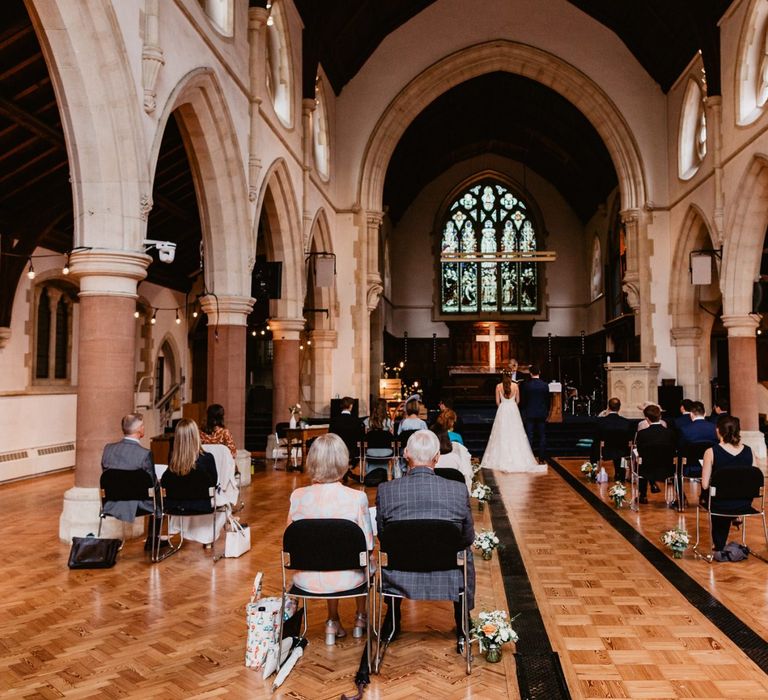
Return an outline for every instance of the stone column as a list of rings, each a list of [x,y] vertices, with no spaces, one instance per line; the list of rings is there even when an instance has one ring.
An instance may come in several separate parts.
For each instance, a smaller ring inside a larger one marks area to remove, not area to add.
[[[311,380],[310,412],[316,416],[330,416],[330,401],[333,389],[333,351],[337,346],[337,331],[318,329],[309,332],[308,339],[312,344],[313,370]]]
[[[217,403],[224,407],[226,425],[231,432],[236,446],[240,447],[244,446],[245,422],[245,399],[246,365],[245,361],[247,320],[254,302],[252,298],[233,295],[208,295],[201,299],[201,308],[208,316],[208,359],[207,398],[208,404]]]
[[[300,334],[305,324],[305,319],[276,318],[269,321],[273,339],[273,404],[272,429],[279,422],[287,422],[290,418],[289,406],[300,402]]]
[[[729,376],[729,388],[731,414],[740,418],[742,441],[752,448],[756,461],[765,471],[766,463],[766,447],[763,435],[758,429],[757,355],[756,330],[759,324],[758,316],[752,315],[724,315],[722,317],[723,324],[728,330]]]
[[[105,444],[121,439],[121,418],[135,409],[135,358],[136,322],[134,315],[138,281],[144,278],[151,258],[145,254],[118,250],[86,250],[73,253],[70,258],[71,276],[80,282],[76,449],[75,486],[66,492],[59,527],[59,539],[68,542],[74,536],[82,536],[97,530],[100,505],[99,486],[102,452]],[[127,534],[119,521],[108,519],[102,535],[122,537],[141,533],[143,522],[139,521]]]
[[[259,178],[261,170],[260,145],[259,137],[261,132],[260,105],[262,101],[262,89],[265,72],[266,60],[266,38],[264,31],[269,14],[265,6],[249,7],[248,16],[250,95],[250,118],[248,175],[249,201],[253,202],[257,201],[259,186]]]
[[[622,287],[627,294],[627,300],[635,315],[635,334],[640,336],[640,360],[644,362],[653,362],[656,356],[653,334],[651,292],[650,245],[648,239],[648,213],[639,209],[623,210],[620,217],[625,228],[627,252],[627,266]]]
[[[702,329],[695,327],[671,328],[672,345],[676,347],[677,365],[677,383],[683,387],[683,395],[687,398],[702,400],[709,408],[709,392],[707,388],[709,375],[707,362],[707,368],[703,367],[701,347]]]

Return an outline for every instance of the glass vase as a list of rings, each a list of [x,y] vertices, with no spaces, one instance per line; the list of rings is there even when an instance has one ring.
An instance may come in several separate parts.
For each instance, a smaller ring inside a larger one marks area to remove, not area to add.
[[[623,501],[623,498],[615,498],[614,501],[614,505],[616,509],[620,509],[622,505]]]
[[[483,500],[479,500],[478,503],[478,509],[479,511],[483,511],[484,509],[484,502]]]
[[[486,648],[485,655],[486,661],[489,663],[500,663],[502,656],[502,649],[501,645],[493,644],[488,644]]]
[[[674,559],[682,559],[684,554],[684,550],[674,549],[672,551],[672,555]]]
[[[492,554],[493,550],[482,550],[482,559],[485,560],[491,560],[492,558]]]

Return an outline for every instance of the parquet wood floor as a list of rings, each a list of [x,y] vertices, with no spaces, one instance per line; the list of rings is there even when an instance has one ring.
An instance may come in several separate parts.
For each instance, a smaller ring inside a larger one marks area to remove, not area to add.
[[[768,698],[768,677],[749,658],[699,612],[677,590],[558,475],[551,471],[544,475],[497,475],[497,480],[554,648],[560,655],[569,688],[575,697],[670,698]],[[645,515],[645,528],[656,536],[677,522],[668,523],[668,514]],[[764,601],[768,582],[765,571],[757,569],[748,593],[756,593]],[[711,581],[711,589],[720,593],[731,586],[726,573]],[[701,577],[712,573],[709,563],[686,561],[682,565],[697,570]],[[749,615],[752,603],[735,608],[734,612]],[[728,591],[732,598],[745,597],[745,591]],[[568,465],[577,472],[578,463]]]
[[[199,544],[188,542],[180,553],[157,565],[148,564],[138,540],[127,542],[114,569],[101,571],[69,571],[66,565],[69,547],[56,539],[63,492],[74,483],[71,472],[0,486],[3,517],[0,521],[0,539],[5,562],[0,588],[0,697],[6,699],[95,698],[256,698],[331,699],[354,690],[353,682],[363,645],[350,637],[329,648],[323,644],[324,603],[310,607],[310,642],[307,652],[283,687],[274,696],[259,674],[244,667],[244,609],[256,571],[265,571],[264,595],[275,595],[279,589],[278,553],[291,490],[305,482],[304,476],[267,469],[256,472],[252,484],[242,491],[246,506],[242,516],[252,527],[253,550],[240,559],[221,560],[214,566]],[[406,603],[403,607],[403,634],[388,650],[381,676],[374,677],[364,696],[370,700],[409,698],[422,695],[440,699],[518,698],[511,647],[500,664],[489,665],[477,654],[472,676],[468,678],[454,649],[450,603]],[[507,608],[496,558],[491,562],[477,561],[477,609]],[[490,527],[488,511],[478,515],[478,527]],[[353,618],[351,605],[342,605],[342,619],[348,622]]]
[[[695,557],[690,549],[681,560],[675,562],[691,577],[740,617],[762,637],[768,641],[768,564],[752,557],[737,564],[708,563]],[[617,511],[621,517],[659,549],[666,551],[659,539],[662,532],[680,525],[695,537],[696,517],[695,506],[690,506],[681,514],[666,507],[662,493],[653,495],[649,493],[649,503],[640,506],[640,511],[634,512],[625,506]],[[584,459],[572,460],[560,459],[560,464],[577,477],[594,493],[607,503],[612,503],[607,495],[610,484],[592,484],[582,478],[579,469]],[[764,558],[768,560],[768,549],[759,520],[752,517],[747,526],[747,544]],[[702,551],[707,551],[710,541],[707,520],[702,517]],[[689,503],[695,503],[699,492],[690,490],[691,486],[687,485]],[[741,542],[741,533],[732,528],[728,539]]]

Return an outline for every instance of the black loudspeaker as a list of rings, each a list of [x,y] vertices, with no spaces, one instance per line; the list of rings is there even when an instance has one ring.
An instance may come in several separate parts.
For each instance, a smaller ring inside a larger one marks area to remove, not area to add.
[[[281,295],[282,262],[257,261],[254,265],[252,273],[252,295],[256,300],[275,299],[279,299]]]
[[[341,413],[342,409],[341,404],[342,399],[337,398],[331,399],[330,406],[330,417],[333,418],[338,417]],[[351,415],[355,417],[359,417],[359,400],[355,397],[351,411]]]
[[[659,404],[665,413],[674,420],[679,414],[680,405],[683,399],[683,387],[677,385],[667,386],[663,385],[658,387],[658,398]]]
[[[753,291],[753,307],[752,309],[753,313],[764,313],[768,312],[768,281],[761,281],[754,282]]]

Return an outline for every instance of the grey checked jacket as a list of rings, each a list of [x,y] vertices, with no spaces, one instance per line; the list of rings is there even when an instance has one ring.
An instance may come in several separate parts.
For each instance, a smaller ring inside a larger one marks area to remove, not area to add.
[[[133,440],[123,438],[120,442],[106,444],[102,457],[102,470],[111,469],[131,470],[142,469],[150,473],[153,483],[157,482],[152,456],[150,451]],[[151,500],[146,501],[133,501],[107,502],[104,509],[105,513],[120,520],[134,522],[138,507],[151,514],[153,505]]]

